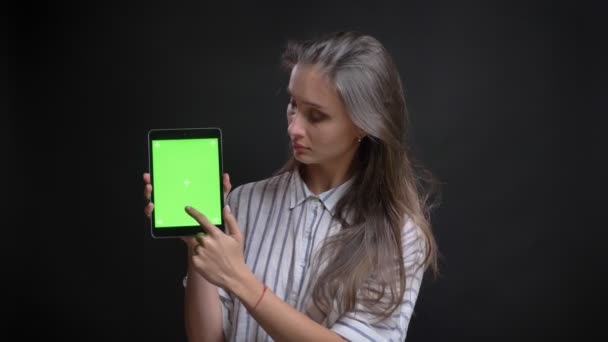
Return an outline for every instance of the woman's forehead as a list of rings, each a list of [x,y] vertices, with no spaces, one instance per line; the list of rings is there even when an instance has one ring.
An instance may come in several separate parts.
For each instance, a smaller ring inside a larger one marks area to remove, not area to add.
[[[292,70],[287,91],[298,100],[313,103],[325,107],[334,107],[341,104],[340,98],[333,83],[321,70],[318,66],[312,65],[296,65]]]

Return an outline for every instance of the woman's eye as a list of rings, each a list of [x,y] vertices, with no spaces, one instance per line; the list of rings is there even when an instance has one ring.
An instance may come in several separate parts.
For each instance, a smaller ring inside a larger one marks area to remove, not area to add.
[[[297,106],[294,99],[292,97],[289,101],[289,104],[292,109],[298,108],[297,107]]]
[[[325,117],[326,116],[316,111],[312,111],[309,117],[310,121],[313,122],[317,122],[322,121]]]
[[[287,113],[288,115],[292,115],[295,114],[296,110],[295,105],[291,99],[288,103],[287,109]]]

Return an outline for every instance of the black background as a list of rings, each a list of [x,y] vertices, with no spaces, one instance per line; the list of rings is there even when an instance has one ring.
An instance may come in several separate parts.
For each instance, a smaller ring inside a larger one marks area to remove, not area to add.
[[[5,259],[12,328],[18,321],[28,328],[15,330],[22,336],[45,336],[68,340],[121,340],[184,341],[181,280],[185,270],[185,251],[180,240],[152,240],[144,214],[142,173],[147,170],[146,133],[151,128],[218,126],[224,132],[224,166],[235,186],[269,176],[282,164],[288,152],[285,117],[287,75],[279,71],[279,56],[288,38],[306,38],[325,31],[352,29],[372,34],[395,56],[402,77],[411,114],[415,154],[443,181],[443,201],[432,217],[441,253],[442,276],[425,280],[410,327],[408,341],[483,340],[515,341],[584,335],[594,320],[589,308],[598,298],[593,290],[602,288],[593,279],[601,268],[585,262],[600,227],[576,211],[593,201],[579,191],[590,187],[589,164],[597,161],[582,154],[595,138],[578,129],[581,123],[589,123],[584,115],[604,104],[595,99],[599,92],[600,57],[580,58],[585,49],[576,32],[597,33],[598,9],[554,2],[408,1],[397,3],[205,3],[154,2],[45,3],[16,5],[3,15],[10,37],[6,56],[9,66],[3,85],[8,95],[3,140],[10,147],[6,153],[18,168],[5,168],[6,219],[13,222],[2,240]],[[602,40],[591,40],[592,51]],[[581,70],[591,81],[578,78]]]

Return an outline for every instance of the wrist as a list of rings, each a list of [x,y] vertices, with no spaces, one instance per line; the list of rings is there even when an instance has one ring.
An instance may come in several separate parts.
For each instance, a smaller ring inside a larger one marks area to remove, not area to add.
[[[228,287],[231,292],[237,297],[246,308],[251,308],[255,305],[263,291],[265,286],[247,267],[244,267],[243,271],[239,272],[238,276],[231,281]]]

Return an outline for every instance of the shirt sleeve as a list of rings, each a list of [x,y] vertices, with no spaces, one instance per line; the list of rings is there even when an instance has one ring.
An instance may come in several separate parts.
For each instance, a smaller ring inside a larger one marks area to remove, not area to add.
[[[221,306],[224,336],[225,340],[230,340],[232,332],[232,325],[231,320],[233,309],[233,305],[234,303],[232,295],[223,289],[222,288],[218,288]]]
[[[425,243],[419,228],[409,219],[403,230],[403,243],[406,286],[403,301],[390,317],[378,322],[377,317],[359,305],[354,310],[344,314],[332,325],[331,329],[343,338],[349,341],[405,341],[409,324],[419,292],[424,272]]]

